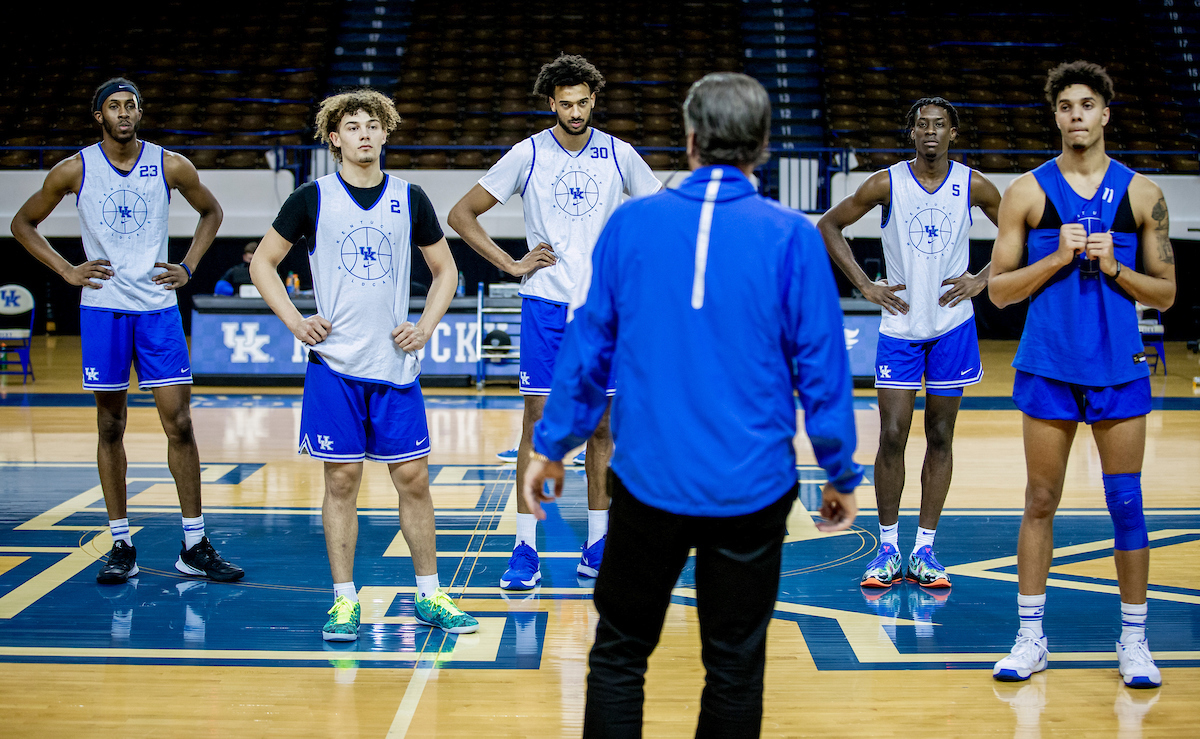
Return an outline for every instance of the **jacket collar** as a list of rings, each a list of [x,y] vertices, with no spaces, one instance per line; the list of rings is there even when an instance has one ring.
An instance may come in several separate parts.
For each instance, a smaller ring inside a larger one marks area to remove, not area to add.
[[[708,165],[695,170],[680,186],[676,192],[690,199],[704,201],[707,189],[712,181],[719,178],[719,188],[715,199],[718,203],[758,194],[755,187],[739,168],[729,165]]]

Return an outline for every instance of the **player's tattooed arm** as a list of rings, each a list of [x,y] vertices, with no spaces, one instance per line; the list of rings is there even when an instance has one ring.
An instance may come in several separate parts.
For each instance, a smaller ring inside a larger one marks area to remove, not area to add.
[[[1150,308],[1164,311],[1174,303],[1176,291],[1176,281],[1174,256],[1169,237],[1169,222],[1168,207],[1161,190],[1154,182],[1142,175],[1136,175],[1129,187],[1129,196],[1139,228],[1139,239],[1141,262],[1137,269],[1126,266],[1113,278],[1117,285],[1135,300]]]
[[[1175,261],[1169,237],[1169,216],[1165,198],[1160,195],[1152,211],[1151,217],[1155,223],[1156,243],[1160,260],[1166,264],[1174,265]]]

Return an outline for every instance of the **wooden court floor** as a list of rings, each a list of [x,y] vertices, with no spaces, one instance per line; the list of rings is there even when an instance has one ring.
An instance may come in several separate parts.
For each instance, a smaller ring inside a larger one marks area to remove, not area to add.
[[[381,465],[368,465],[360,498],[360,533],[355,579],[365,608],[359,642],[328,646],[318,634],[332,597],[320,523],[321,464],[295,454],[299,407],[298,389],[194,388],[193,416],[202,458],[207,531],[221,552],[247,569],[245,581],[231,585],[186,580],[171,571],[179,543],[179,514],[161,430],[148,393],[131,392],[128,432],[130,520],[143,574],[124,586],[98,586],[93,575],[110,543],[95,468],[95,410],[80,388],[78,338],[60,337],[35,346],[36,383],[0,385],[0,736],[286,736],[290,737],[571,736],[580,734],[587,655],[595,625],[589,581],[575,578],[574,568],[586,526],[582,474],[569,474],[567,495],[539,532],[545,582],[533,594],[502,594],[496,586],[515,532],[512,468],[493,456],[513,444],[520,429],[520,402],[511,388],[425,390],[434,452],[430,458],[442,585],[483,624],[478,634],[450,638],[416,625],[412,617],[413,576],[395,517],[395,495]],[[1168,344],[1168,374],[1152,377],[1159,408],[1149,418],[1143,484],[1152,551],[1149,635],[1165,684],[1156,691],[1132,691],[1121,686],[1111,646],[1119,628],[1111,539],[1095,445],[1084,428],[1075,441],[1059,518],[1046,621],[1051,648],[1051,668],[1024,685],[993,682],[990,665],[1008,650],[1016,628],[1015,542],[1025,484],[1019,413],[1010,407],[1012,342],[984,342],[985,382],[968,390],[957,425],[954,482],[938,533],[937,551],[955,583],[949,594],[933,595],[908,584],[864,595],[857,580],[877,545],[872,486],[860,487],[861,515],[854,530],[834,537],[817,533],[810,517],[823,478],[803,437],[797,443],[802,495],[789,520],[781,589],[769,637],[763,736],[786,736],[1196,736],[1200,705],[1200,406],[1191,384],[1200,363],[1179,344]],[[682,574],[647,680],[646,736],[692,735],[703,679],[691,567]],[[908,449],[900,544],[909,547],[915,530],[923,439],[918,411]],[[872,391],[857,391],[858,461],[871,469],[880,429]]]

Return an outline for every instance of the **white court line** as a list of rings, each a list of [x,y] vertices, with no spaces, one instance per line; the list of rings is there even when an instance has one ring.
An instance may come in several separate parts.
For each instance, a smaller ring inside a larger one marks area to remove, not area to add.
[[[431,667],[419,667],[415,669],[387,734],[387,739],[401,739],[405,737],[423,693],[426,684],[431,673],[435,670]]]

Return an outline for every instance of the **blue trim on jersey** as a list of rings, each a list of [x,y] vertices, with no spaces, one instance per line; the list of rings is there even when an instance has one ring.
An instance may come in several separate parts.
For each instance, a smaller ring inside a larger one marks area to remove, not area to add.
[[[893,204],[891,194],[893,192],[892,171],[890,166],[887,170],[889,182],[889,201],[881,219],[881,228],[886,228],[890,220]]]
[[[973,206],[971,198],[971,190],[973,178],[969,170],[967,177],[967,211],[970,225],[973,225]]]
[[[357,200],[350,191],[349,187],[340,174],[340,172],[335,173],[338,180],[342,185],[350,199],[357,207],[366,212],[370,212],[380,203],[388,189],[388,183],[389,175],[383,173],[384,178],[383,185],[377,198],[367,209],[360,205]],[[357,188],[360,189],[370,189],[368,188]]]
[[[140,140],[139,141],[140,147],[138,159],[128,173],[123,173],[111,163],[104,151],[102,143],[98,148],[104,159],[114,171],[123,178],[128,178],[136,170],[141,158],[145,151],[145,142]]]
[[[161,147],[160,148],[160,171],[166,192],[168,203],[169,206],[171,199],[171,189],[167,181],[165,170],[165,157],[166,149]],[[189,272],[189,280],[191,279],[191,275]]]
[[[407,209],[409,216],[410,250],[415,243],[414,236],[414,214],[411,203],[411,191],[412,183],[406,182],[405,190],[407,205]],[[410,278],[411,276],[411,259],[410,261]]]
[[[614,164],[622,181],[624,190],[625,183],[625,179],[620,167],[614,143],[615,139],[611,134],[608,134],[610,138],[609,147],[612,154]]]
[[[316,185],[314,180],[314,185],[317,191],[317,208],[314,217],[314,222],[313,235],[308,246],[308,253],[310,257],[315,252],[317,240],[316,237],[319,227],[319,220],[321,212],[321,188]],[[314,288],[314,298],[316,294]],[[318,310],[319,313],[319,305]]]
[[[78,207],[80,198],[86,179],[86,158],[83,156],[82,149],[79,153],[80,160],[83,167],[81,177],[80,187],[76,193],[76,206]]]
[[[533,137],[531,137],[527,140],[531,143],[532,153],[531,162],[529,172],[520,194],[523,196],[528,186],[528,184],[532,176],[536,162],[536,145]]]
[[[551,132],[551,137],[570,158],[579,158],[586,149],[590,146],[595,134],[596,130],[595,128],[589,126],[590,132],[588,140],[582,148],[577,152],[573,154],[563,146],[553,134],[553,128],[549,129]]]
[[[949,180],[954,168],[955,163],[953,160],[949,160],[949,165],[947,173],[943,180],[934,191],[928,191],[921,183],[912,171],[911,161],[905,162],[910,175],[918,186],[929,195],[935,195]]]

